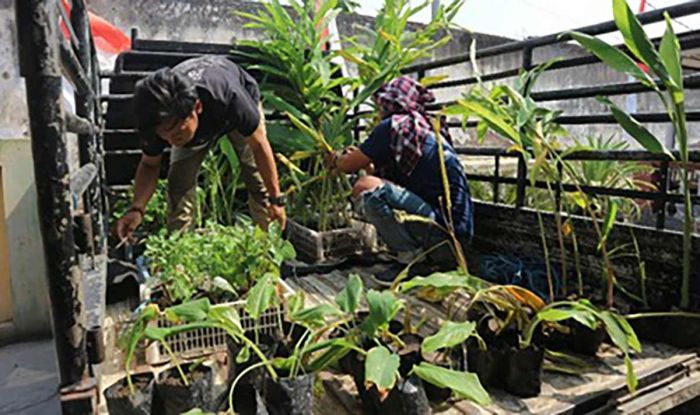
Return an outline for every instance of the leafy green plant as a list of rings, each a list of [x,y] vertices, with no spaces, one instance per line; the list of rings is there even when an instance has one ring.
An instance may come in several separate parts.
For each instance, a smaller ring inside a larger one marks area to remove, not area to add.
[[[164,292],[169,303],[181,302],[204,295],[211,295],[226,298],[235,298],[247,291],[259,279],[270,273],[279,277],[279,268],[282,262],[295,256],[295,251],[289,242],[282,239],[280,225],[272,224],[267,232],[242,222],[232,228],[213,223],[196,232],[152,235],[147,240],[147,249],[144,255],[148,258],[156,283]]]
[[[207,222],[211,221],[228,226],[235,225],[237,217],[236,212],[240,212],[244,206],[241,200],[237,198],[239,191],[243,189],[244,185],[240,179],[241,170],[239,161],[232,144],[225,136],[219,140],[218,147],[219,151],[210,153],[202,163],[202,172],[200,183],[197,188],[197,214],[198,226],[205,226]]]
[[[632,57],[597,38],[581,33],[570,33],[574,39],[613,69],[627,74],[633,77],[656,93],[666,108],[677,137],[680,151],[680,165],[683,171],[684,195],[683,269],[680,307],[685,308],[690,307],[690,273],[691,241],[693,229],[692,207],[689,183],[689,173],[688,130],[686,121],[684,83],[680,54],[681,50],[679,41],[673,29],[670,16],[666,13],[666,29],[658,49],[654,47],[638,19],[624,0],[613,0],[613,13],[616,24]],[[623,129],[648,151],[667,154],[670,158],[674,158],[663,145],[649,130],[607,98],[598,99],[609,108],[613,116]],[[650,72],[643,71],[634,59],[646,65]],[[663,89],[652,79],[651,74],[657,76]]]
[[[635,393],[638,383],[630,356],[632,352],[641,352],[641,345],[633,329],[624,317],[610,310],[601,310],[593,305],[590,301],[583,299],[576,301],[563,301],[550,304],[538,311],[525,330],[522,345],[526,346],[531,343],[536,329],[543,323],[556,323],[567,320],[573,320],[593,330],[597,330],[600,326],[604,328],[614,345],[618,347],[623,353],[627,376],[627,384],[630,392]]]
[[[119,346],[125,353],[125,370],[127,374],[127,381],[132,392],[133,386],[130,375],[133,358],[138,346],[142,341],[159,342],[167,352],[175,364],[183,380],[184,384],[188,386],[188,381],[174,353],[168,344],[167,339],[178,334],[200,329],[223,329],[235,342],[243,344],[261,359],[262,365],[266,366],[271,378],[276,379],[277,375],[269,361],[257,345],[246,337],[240,322],[240,317],[235,308],[229,305],[211,305],[209,299],[202,298],[166,308],[161,312],[156,304],[149,304],[140,308],[135,312],[128,330],[119,338]],[[149,324],[161,316],[175,324],[170,327],[159,327]]]
[[[562,271],[564,277],[563,286],[567,286],[568,273],[564,241],[565,227],[560,211],[568,206],[578,205],[592,220],[591,222],[600,242],[597,248],[602,255],[607,291],[607,307],[613,307],[615,278],[607,247],[605,242],[615,222],[617,206],[612,199],[608,199],[609,208],[604,219],[591,207],[596,203],[595,199],[581,190],[580,176],[571,163],[565,160],[566,156],[572,152],[587,149],[575,145],[564,150],[558,138],[569,134],[557,121],[561,112],[548,109],[537,104],[530,95],[533,87],[538,78],[554,61],[550,61],[539,66],[531,71],[522,73],[514,88],[507,85],[498,85],[487,91],[482,84],[475,87],[454,105],[443,110],[444,115],[462,116],[465,123],[471,117],[478,117],[477,133],[481,140],[490,129],[513,143],[511,150],[518,152],[528,163],[528,177],[533,188],[538,180],[544,181],[547,192],[553,202]],[[549,253],[541,211],[537,211],[550,291],[549,300],[554,302],[555,296],[553,287]],[[557,196],[553,185],[568,182],[577,187],[578,191],[571,193],[562,192],[561,199],[570,201],[556,206]],[[561,165],[561,172],[556,166]]]
[[[357,37],[345,37],[344,41],[348,46],[343,50],[338,52],[346,61],[357,66],[360,81],[367,86],[380,76],[382,84],[401,75],[401,70],[423,58],[429,58],[435,50],[447,44],[451,39],[448,30],[452,27],[452,22],[463,4],[463,0],[450,1],[445,5],[441,5],[435,18],[420,30],[414,30],[409,27],[411,18],[431,6],[431,1],[424,1],[413,8],[408,0],[387,0],[377,15],[372,28],[358,27],[361,32]],[[394,69],[389,72],[384,71],[388,66]]]
[[[373,290],[364,291],[362,282],[358,275],[350,276],[347,286],[336,296],[336,304],[345,316],[346,323],[337,327],[345,333],[343,337],[348,343],[353,344],[355,350],[364,350],[360,353],[365,355],[364,373],[366,382],[376,386],[381,396],[385,396],[393,388],[400,376],[398,352],[404,345],[400,337],[391,330],[391,323],[404,307],[404,303],[391,291],[380,292]],[[471,400],[482,405],[489,405],[490,398],[479,382],[477,377],[473,374],[422,362],[418,365],[414,365],[410,372],[425,381],[443,388],[449,388],[460,397]],[[440,348],[450,343],[449,336],[442,330],[428,343],[428,347],[436,346]],[[369,309],[366,315],[358,320],[357,311],[363,296]]]
[[[324,30],[340,11],[336,0],[323,1],[317,11],[314,2],[289,1],[294,17],[276,0],[263,3],[263,9],[256,14],[238,13],[251,21],[245,27],[263,30],[266,40],[242,42],[253,51],[235,52],[255,61],[248,69],[262,72],[265,78],[261,84],[265,105],[287,116],[291,125],[284,123],[268,124],[272,146],[279,153],[278,158],[288,169],[289,173],[284,180],[291,200],[291,216],[322,231],[337,227],[346,227],[349,223],[348,197],[352,186],[344,175],[331,174],[325,167],[324,158],[329,152],[348,146],[352,141],[352,131],[360,116],[349,114],[355,107],[366,100],[381,85],[380,80],[362,87],[358,82],[339,73],[340,67],[333,63],[333,56],[323,49]],[[343,87],[353,94],[353,99],[345,98]]]

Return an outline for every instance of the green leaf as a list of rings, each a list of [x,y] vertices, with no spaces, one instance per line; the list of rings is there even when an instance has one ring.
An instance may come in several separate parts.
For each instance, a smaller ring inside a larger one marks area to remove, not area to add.
[[[275,285],[274,276],[268,273],[258,280],[249,291],[247,296],[245,310],[255,320],[259,320],[263,313],[269,309],[273,302],[275,295]]]
[[[575,40],[601,60],[601,61],[617,71],[631,75],[644,84],[650,86],[654,85],[652,80],[639,66],[636,62],[623,52],[599,39],[579,32],[572,32],[571,35]]]
[[[169,321],[177,323],[184,322],[196,322],[206,320],[210,306],[210,301],[206,298],[196,300],[191,301],[178,305],[170,307],[164,310],[164,314]]]
[[[626,0],[613,0],[613,11],[616,24],[621,33],[628,48],[637,58],[648,66],[660,78],[666,82],[669,78],[668,74],[660,61],[659,55],[654,48],[653,44],[647,36],[641,24],[628,5]]]
[[[491,404],[490,396],[480,383],[478,376],[473,373],[458,371],[437,366],[422,361],[419,365],[414,366],[412,372],[425,381],[441,388],[449,388],[458,396],[462,398],[467,399],[483,406],[487,406]]]
[[[243,347],[237,355],[235,359],[236,363],[241,364],[247,362],[250,358],[250,348],[247,344],[245,347]]]
[[[423,353],[431,353],[441,349],[451,348],[462,343],[475,333],[476,323],[471,321],[459,323],[450,321],[446,321],[437,333],[424,339],[422,346]]]
[[[656,137],[647,129],[641,124],[607,98],[603,97],[598,97],[598,101],[608,106],[611,111],[613,116],[626,132],[631,136],[642,146],[649,151],[655,153],[664,153],[672,158],[672,155]]]
[[[672,82],[667,86],[671,92],[673,99],[676,104],[680,104],[684,101],[683,84],[683,70],[681,64],[681,58],[680,53],[681,47],[678,39],[674,32],[669,14],[665,12],[666,30],[663,36],[659,49],[661,60]]]
[[[398,355],[391,353],[385,346],[378,346],[369,350],[365,362],[365,381],[375,384],[380,391],[387,391],[393,388],[399,375],[398,371],[400,363],[400,359]]]
[[[351,274],[344,288],[340,291],[336,297],[336,304],[346,313],[351,314],[355,312],[359,304],[363,290],[363,283],[358,274]]]
[[[435,273],[427,277],[416,277],[406,282],[401,284],[400,291],[406,292],[416,288],[429,287],[440,289],[448,289],[467,288],[475,292],[489,286],[487,282],[476,277],[465,275],[460,271],[445,273],[441,272]]]
[[[223,291],[225,291],[233,294],[237,296],[238,295],[237,293],[231,284],[225,279],[221,277],[217,276],[211,280],[212,285],[217,288]]]
[[[607,212],[602,231],[601,239],[598,245],[599,252],[605,244],[614,225],[619,207],[617,203],[614,199],[610,198],[608,202]]]
[[[332,317],[339,316],[339,311],[334,307],[329,304],[322,304],[301,310],[292,314],[291,319],[295,322],[313,326],[319,326],[324,324],[326,317]]]
[[[395,296],[393,292],[389,291],[380,292],[375,290],[369,290],[366,296],[369,309],[369,314],[361,327],[363,333],[368,337],[374,337],[375,332],[381,327],[388,326],[389,322],[394,318],[402,306],[402,304]]]
[[[502,136],[515,142],[519,142],[519,135],[510,123],[498,114],[478,101],[473,100],[461,99],[454,105],[445,109],[444,113],[448,115],[462,115],[466,116],[473,115],[478,117],[489,125],[491,129]]]
[[[628,386],[628,390],[632,393],[636,392],[638,385],[638,381],[637,377],[635,373],[634,367],[630,357],[626,355],[624,359],[625,366],[626,370],[626,381]]]

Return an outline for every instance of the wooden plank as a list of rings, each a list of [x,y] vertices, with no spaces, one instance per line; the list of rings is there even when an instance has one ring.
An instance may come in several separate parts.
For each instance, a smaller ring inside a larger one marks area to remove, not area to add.
[[[2,166],[0,166],[0,323],[11,321],[13,318],[13,302],[11,290],[11,279],[9,259],[9,253],[6,222],[4,198],[3,175]]]

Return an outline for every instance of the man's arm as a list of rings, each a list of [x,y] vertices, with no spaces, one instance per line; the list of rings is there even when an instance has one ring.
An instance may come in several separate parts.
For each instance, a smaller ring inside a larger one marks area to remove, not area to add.
[[[278,174],[273,152],[266,135],[266,131],[264,121],[261,121],[257,129],[249,136],[245,138],[246,144],[250,146],[254,156],[258,170],[263,180],[265,186],[270,197],[276,198],[281,196]],[[284,226],[286,221],[286,214],[283,207],[270,204],[270,219],[277,220]]]
[[[122,240],[131,236],[131,234],[140,224],[143,218],[146,206],[155,191],[159,175],[162,156],[150,156],[143,154],[136,171],[134,187],[134,195],[131,208],[127,212],[116,224],[116,232],[118,237]]]
[[[371,164],[371,159],[364,154],[358,147],[351,147],[342,155],[337,158],[335,164],[338,170],[345,173],[355,173],[360,170],[369,168]]]
[[[136,171],[134,189],[134,196],[132,206],[145,210],[147,204],[155,191],[160,172],[160,168],[162,155],[154,156],[150,156],[143,154]]]

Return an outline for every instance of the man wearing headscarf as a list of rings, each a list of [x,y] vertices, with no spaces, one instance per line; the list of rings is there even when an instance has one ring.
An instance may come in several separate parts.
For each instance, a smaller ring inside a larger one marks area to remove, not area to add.
[[[374,98],[380,110],[381,121],[359,148],[351,148],[332,160],[333,167],[344,173],[355,173],[365,168],[369,174],[359,178],[353,187],[353,197],[361,203],[367,219],[376,227],[379,235],[391,250],[395,252],[400,263],[407,264],[431,247],[449,238],[446,229],[452,229],[461,242],[468,242],[473,233],[472,203],[466,175],[451,142],[450,136],[444,119],[440,120],[440,132],[452,208],[447,212],[446,194],[442,178],[438,141],[430,116],[426,111],[426,105],[435,101],[434,95],[424,87],[406,75],[393,80],[379,89]],[[419,216],[430,220],[424,221],[409,216]],[[394,279],[390,272],[385,280]],[[431,221],[438,225],[425,225]]]

